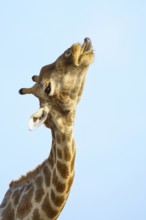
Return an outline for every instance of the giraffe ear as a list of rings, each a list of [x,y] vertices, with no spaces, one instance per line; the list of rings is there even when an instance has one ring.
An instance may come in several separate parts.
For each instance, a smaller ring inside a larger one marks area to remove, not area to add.
[[[29,130],[31,130],[31,131],[35,129],[36,128],[37,128],[44,123],[47,118],[49,112],[49,108],[47,107],[41,107],[38,111],[31,116],[29,120]]]

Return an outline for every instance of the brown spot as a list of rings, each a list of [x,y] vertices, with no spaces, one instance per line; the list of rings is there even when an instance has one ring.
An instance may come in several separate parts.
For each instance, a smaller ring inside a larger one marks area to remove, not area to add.
[[[57,149],[57,154],[58,158],[62,159],[62,152],[58,147]]]
[[[14,217],[14,210],[11,205],[11,203],[9,203],[9,204],[4,210],[2,213],[2,219],[5,220],[15,220]]]
[[[18,190],[14,192],[13,195],[13,201],[15,206],[18,204],[21,193],[20,195],[20,190],[19,192]]]
[[[51,168],[53,168],[54,162],[53,158],[49,158],[49,164]]]
[[[17,210],[17,214],[16,214],[18,218],[22,219],[23,218],[30,212],[32,205],[31,201],[33,194],[33,188],[29,188],[31,189],[25,194],[23,196],[18,206]]]
[[[74,155],[71,162],[71,171],[75,170],[74,169],[75,157],[75,153]]]
[[[66,139],[66,135],[64,134],[62,134],[62,140],[64,143]]]
[[[74,175],[69,179],[68,184],[67,193],[68,193],[72,185],[74,179]]]
[[[45,166],[43,170],[44,174],[45,182],[47,187],[50,186],[51,174],[51,173],[47,166]]]
[[[62,163],[59,161],[57,161],[57,168],[62,177],[66,179],[68,176],[69,175],[69,171],[67,165]]]
[[[59,180],[56,186],[56,190],[61,193],[62,191],[63,193],[66,187],[65,183],[61,183]]]
[[[42,186],[43,181],[42,176],[40,176],[36,178],[35,183],[35,184],[37,187],[38,189],[41,185]]]
[[[35,199],[37,203],[38,201],[38,204],[41,200],[44,194],[45,193],[43,188],[38,188],[35,193]]]
[[[35,183],[37,187],[37,189],[35,193],[35,198],[36,202],[40,202],[44,194],[44,191],[42,187],[43,180],[41,176],[39,176],[35,181]]]
[[[9,189],[5,195],[5,196],[0,206],[0,208],[1,208],[7,205],[7,204],[11,197],[12,193],[13,192]]]
[[[64,150],[64,157],[66,161],[70,161],[71,157],[71,155],[69,147],[65,147]]]
[[[58,211],[54,209],[51,205],[49,201],[49,195],[47,194],[44,200],[42,205],[42,209],[48,217],[49,218],[53,219],[58,213]]]
[[[24,186],[23,184],[20,190],[13,191],[15,192],[13,194],[12,197],[13,200],[14,202],[15,207],[19,202],[20,197],[22,194],[22,193],[26,188],[25,184]]]
[[[53,190],[52,188],[51,191],[51,198],[55,205],[59,207],[62,206],[62,205],[64,201],[64,196],[59,196],[55,195],[54,191]]]
[[[57,191],[61,193],[65,191],[66,186],[65,183],[61,183],[58,179],[57,175],[56,174],[56,169],[55,171],[54,169],[52,182],[56,188]]]
[[[33,213],[32,220],[41,220],[40,215],[38,209],[35,209]]]

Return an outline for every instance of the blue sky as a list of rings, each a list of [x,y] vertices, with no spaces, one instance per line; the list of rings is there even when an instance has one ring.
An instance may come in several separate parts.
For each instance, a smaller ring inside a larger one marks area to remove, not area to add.
[[[146,69],[145,65],[146,49],[146,28],[145,1],[139,0],[112,0],[68,1],[30,0],[20,1],[16,0],[10,1],[6,0],[0,3],[0,22],[1,32],[0,36],[1,84],[0,88],[1,104],[0,113],[1,117],[0,162],[0,202],[8,188],[9,182],[30,170],[43,161],[49,154],[51,143],[50,133],[44,126],[33,132],[28,131],[28,119],[38,108],[38,101],[32,96],[20,96],[17,91],[22,87],[32,86],[31,77],[39,72],[42,66],[52,62],[66,49],[74,42],[83,42],[84,37],[91,37],[95,52],[95,61],[88,71],[86,84],[82,99],[78,106],[74,134],[77,147],[76,170],[76,177],[68,201],[58,220],[73,219],[126,220],[146,220],[146,214],[146,115]]]

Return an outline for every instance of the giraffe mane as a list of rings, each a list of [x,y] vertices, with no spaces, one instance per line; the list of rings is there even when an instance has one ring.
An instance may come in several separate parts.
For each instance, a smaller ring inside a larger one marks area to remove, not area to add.
[[[42,168],[46,162],[46,160],[41,164],[39,165],[31,171],[26,173],[26,175],[22,175],[18,180],[12,180],[9,185],[10,189],[12,187],[17,187],[22,185],[27,182],[29,183],[34,177],[35,179],[35,177]]]

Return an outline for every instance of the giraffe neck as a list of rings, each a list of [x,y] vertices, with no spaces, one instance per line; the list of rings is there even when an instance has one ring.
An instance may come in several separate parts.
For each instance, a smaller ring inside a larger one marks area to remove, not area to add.
[[[73,137],[73,123],[66,122],[66,125],[57,127],[58,126],[52,126],[52,145],[50,154],[47,160],[46,160],[39,166],[36,169],[20,179],[20,180],[12,182],[9,189],[6,194],[2,203],[0,206],[0,220],[13,219],[34,220],[38,219],[45,220],[56,220],[64,206],[69,194],[71,186],[73,181],[74,175],[75,146],[75,143]]]
[[[37,214],[36,216],[43,217],[42,220],[56,220],[64,206],[68,197],[70,190],[74,177],[74,164],[76,151],[75,146],[73,135],[73,122],[68,123],[65,119],[64,124],[59,119],[57,123],[51,123],[52,139],[52,144],[50,154],[47,160],[43,163],[40,174],[38,174],[35,180],[35,184],[37,185],[35,192],[35,201],[38,201],[39,208],[35,210]],[[50,123],[51,118],[48,122]],[[34,204],[34,201],[31,203]],[[47,121],[46,124],[47,127]]]
[[[74,166],[75,156],[76,152],[74,139],[73,136],[73,126],[65,126],[63,130],[59,129],[52,129],[52,144],[51,151],[49,157],[46,161],[43,168],[44,172],[44,177],[46,184],[48,188],[48,193],[46,193],[46,195],[42,204],[42,210],[47,214],[45,215],[50,216],[50,219],[56,219],[59,214],[64,206],[69,194],[70,190],[74,177]]]

